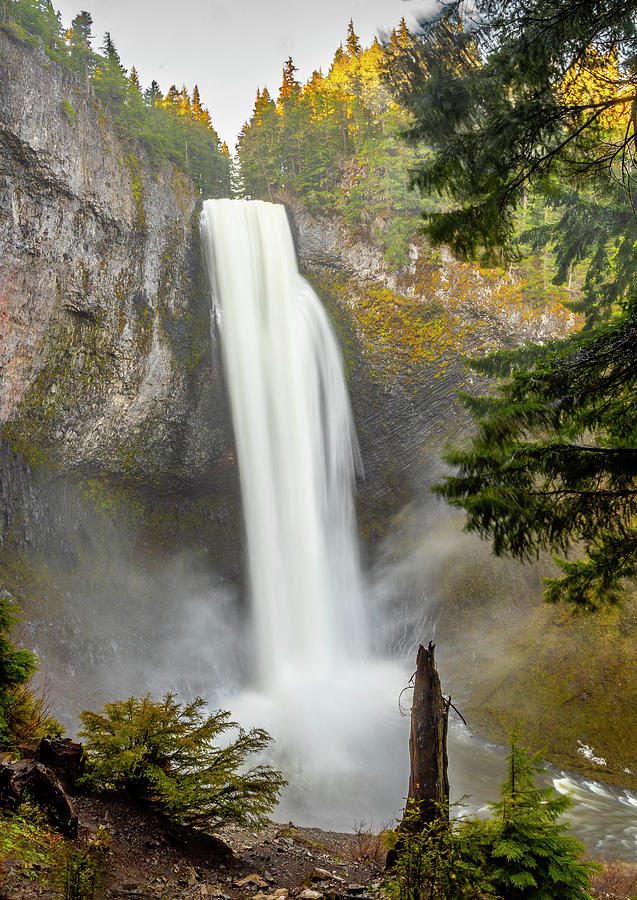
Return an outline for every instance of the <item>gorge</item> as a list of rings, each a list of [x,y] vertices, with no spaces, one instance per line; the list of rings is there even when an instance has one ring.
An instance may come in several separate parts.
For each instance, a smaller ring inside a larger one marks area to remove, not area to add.
[[[302,288],[303,319],[267,311],[261,289],[244,312],[227,307],[221,283],[217,297],[222,342],[248,339],[243,388],[224,342],[220,361],[198,232],[201,198],[191,181],[170,161],[158,167],[142,146],[123,139],[82,81],[46,55],[44,49],[0,27],[2,374],[2,472],[1,561],[4,589],[19,599],[27,619],[25,640],[39,651],[56,712],[70,728],[79,710],[117,696],[175,689],[188,696],[198,692],[282,736],[281,768],[299,740],[318,776],[311,792],[303,775],[281,807],[281,815],[348,829],[361,817],[380,825],[400,807],[406,784],[406,733],[395,703],[408,677],[412,645],[437,633],[443,672],[455,695],[475,713],[476,728],[501,741],[517,717],[527,721],[537,747],[547,731],[554,732],[552,779],[582,795],[576,827],[597,852],[621,854],[634,847],[635,775],[631,768],[634,683],[610,701],[608,685],[630,670],[634,605],[604,619],[604,649],[590,662],[579,655],[599,638],[591,625],[539,606],[538,570],[492,560],[487,548],[460,534],[459,522],[428,494],[441,469],[439,448],[468,427],[452,393],[459,384],[471,389],[458,357],[490,340],[509,347],[526,339],[544,339],[572,328],[572,314],[556,305],[507,304],[503,296],[516,273],[491,277],[446,255],[431,259],[420,244],[407,264],[390,266],[370,239],[284,195],[302,265],[322,295],[344,350],[364,475],[356,485],[364,570],[360,575],[348,486],[356,458],[344,387],[334,384],[341,367],[326,318],[308,286]],[[255,267],[245,262],[253,251],[292,309],[296,309],[299,278],[283,207],[261,212],[265,228],[258,240],[233,234],[238,214],[219,204],[203,213],[221,231],[207,264],[220,283],[233,257],[241,277],[252,283]],[[482,809],[504,774],[501,757],[454,725],[451,780]],[[269,345],[263,371],[255,332],[259,316],[270,321],[288,349]],[[453,321],[460,336],[436,357],[422,338]],[[247,596],[267,595],[268,610],[249,623]],[[242,429],[258,425],[269,437],[250,450]],[[547,691],[538,701],[525,695],[530,670]],[[307,542],[281,551],[273,542],[277,531]],[[259,389],[273,418],[266,422],[250,391]],[[295,412],[275,408],[273,394],[288,393]],[[245,573],[241,510],[247,521],[249,577]],[[353,809],[358,799],[381,793],[378,807]],[[316,449],[319,422],[327,421],[327,449]],[[608,708],[627,728],[609,736]],[[602,768],[579,752],[581,744],[609,762]],[[305,464],[294,449],[313,435]],[[60,106],[63,98],[77,111],[71,122]],[[306,384],[315,355],[322,373]],[[616,787],[596,783],[607,767]],[[537,648],[559,645],[561,661]],[[268,492],[255,506],[245,490]],[[308,605],[300,608],[295,595],[311,590]],[[579,765],[583,781],[560,772]],[[282,452],[267,464],[266,446]],[[413,341],[406,322],[422,329]],[[334,480],[315,482],[317,469]],[[255,630],[262,648],[255,664]],[[344,430],[324,415],[328,407]],[[298,510],[308,531],[300,534]]]

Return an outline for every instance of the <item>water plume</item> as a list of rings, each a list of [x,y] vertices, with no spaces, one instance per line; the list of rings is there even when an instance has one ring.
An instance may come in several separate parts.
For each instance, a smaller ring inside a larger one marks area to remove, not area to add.
[[[382,773],[401,740],[387,720],[396,717],[396,699],[404,676],[393,665],[371,662],[353,507],[353,490],[358,451],[339,349],[326,313],[314,291],[298,272],[293,242],[284,207],[259,201],[214,200],[205,202],[201,221],[203,243],[213,281],[213,303],[220,334],[238,455],[247,540],[256,665],[253,690],[230,699],[234,716],[263,724],[277,737],[279,758],[292,782],[283,808],[319,821],[331,802],[334,816],[355,808],[354,797],[369,794],[368,780],[388,782]],[[403,788],[393,783],[389,788],[399,808]],[[391,748],[381,753],[381,745],[389,741]]]

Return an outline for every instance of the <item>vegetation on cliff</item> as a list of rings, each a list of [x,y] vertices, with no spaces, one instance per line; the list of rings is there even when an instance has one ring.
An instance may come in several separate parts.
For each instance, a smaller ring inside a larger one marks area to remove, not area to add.
[[[27,649],[21,648],[13,641],[12,632],[19,621],[13,599],[0,588],[0,751],[23,752],[36,746],[41,738],[60,730],[59,724],[48,714],[43,697],[32,690],[29,683],[38,668],[38,658]]]
[[[17,648],[9,636],[10,631],[17,621],[8,596],[0,596],[0,749],[4,749],[11,737],[11,728],[10,724],[16,704],[16,689],[27,682],[36,670],[36,659],[29,651]]]
[[[114,120],[122,134],[136,138],[149,149],[158,163],[170,159],[187,174],[206,198],[231,195],[229,154],[227,147],[221,144],[211,121],[208,110],[204,108],[196,85],[191,96],[185,87],[179,89],[173,84],[164,96],[156,80],[143,91],[134,65],[129,72],[123,67],[111,36],[107,32],[100,54],[93,49],[92,20],[90,13],[83,11],[74,18],[69,28],[65,29],[50,0],[6,0],[3,6],[5,26],[24,39],[41,38],[49,55],[66,66],[91,85],[103,108]],[[70,123],[75,119],[75,111],[68,100],[62,100],[62,108]]]
[[[574,560],[559,560],[562,576],[548,580],[547,598],[590,609],[621,599],[626,581],[637,575],[637,427],[632,402],[637,374],[637,307],[634,300],[637,222],[631,202],[634,180],[635,53],[637,49],[637,5],[604,0],[583,6],[573,0],[536,0],[531,4],[484,0],[469,12],[460,1],[450,4],[424,28],[417,41],[391,63],[396,95],[415,117],[408,136],[433,148],[430,157],[420,162],[411,179],[424,192],[438,191],[448,207],[427,214],[427,233],[434,242],[449,242],[458,255],[469,257],[482,250],[488,259],[511,257],[517,248],[514,215],[530,187],[541,192],[560,215],[534,232],[534,241],[551,245],[560,264],[556,278],[563,280],[576,262],[587,264],[582,296],[576,306],[587,318],[583,332],[565,341],[499,354],[474,362],[475,369],[502,378],[499,391],[485,398],[465,398],[479,426],[471,449],[454,451],[448,459],[460,470],[439,489],[448,500],[468,511],[467,527],[491,538],[495,551],[528,560],[544,550],[577,552]]]

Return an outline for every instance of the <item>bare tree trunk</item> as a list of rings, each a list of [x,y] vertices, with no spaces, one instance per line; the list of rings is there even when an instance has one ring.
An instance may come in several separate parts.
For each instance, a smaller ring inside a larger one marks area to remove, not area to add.
[[[434,662],[434,645],[431,641],[426,649],[421,645],[418,651],[411,719],[410,748],[410,777],[406,815],[412,813],[413,830],[419,830],[426,824],[448,814],[448,801],[449,795],[447,745],[448,706],[443,699],[439,677]],[[419,812],[413,817],[415,808]]]
[[[447,735],[449,704],[443,699],[439,677],[434,662],[434,645],[431,641],[427,648],[421,645],[418,650],[411,715],[411,728],[409,744],[410,756],[410,774],[408,796],[404,816],[397,829],[398,833],[417,833],[430,823],[449,817],[449,794],[447,744]],[[393,868],[404,841],[400,836],[395,845],[387,854],[386,869]]]

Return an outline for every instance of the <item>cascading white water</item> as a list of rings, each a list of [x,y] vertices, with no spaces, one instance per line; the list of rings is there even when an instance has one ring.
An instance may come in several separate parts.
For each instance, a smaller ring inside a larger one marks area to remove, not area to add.
[[[315,673],[334,671],[344,660],[359,659],[365,654],[366,638],[352,499],[352,486],[357,448],[339,350],[324,309],[311,287],[299,273],[285,208],[261,201],[207,200],[202,213],[202,234],[210,271],[214,276],[214,293],[236,441],[248,544],[249,566],[261,689],[272,691],[309,670]]]
[[[340,355],[330,324],[317,296],[298,272],[293,242],[284,207],[259,201],[214,200],[205,202],[201,218],[202,239],[209,268],[234,426],[247,537],[257,671],[255,689],[223,699],[242,724],[265,726],[276,739],[275,759],[290,781],[278,813],[311,822],[350,828],[360,799],[366,804],[359,817],[371,814],[366,798],[375,793],[383,809],[400,808],[402,789],[384,777],[388,760],[399,757],[405,735],[390,724],[403,674],[370,660],[355,528],[352,493],[358,453]]]

